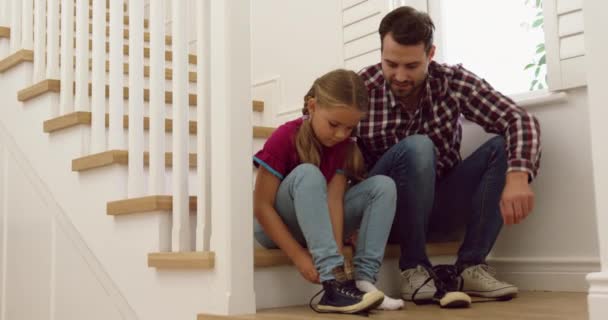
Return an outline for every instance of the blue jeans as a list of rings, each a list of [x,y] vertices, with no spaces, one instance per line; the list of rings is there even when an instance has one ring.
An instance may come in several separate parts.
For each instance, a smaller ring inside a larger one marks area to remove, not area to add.
[[[507,160],[504,137],[495,137],[491,139],[440,179],[436,178],[436,156],[433,142],[427,136],[415,135],[403,139],[384,154],[371,170],[370,175],[380,174],[392,177],[397,186],[397,210],[389,241],[400,244],[401,252],[399,266],[403,270],[420,265],[431,266],[425,248],[429,227],[443,232],[459,224],[466,225],[464,240],[459,250],[456,264],[461,266],[483,263],[493,246],[503,224],[499,208],[499,202],[505,183],[507,167]]]
[[[329,214],[327,198],[327,182],[320,170],[312,164],[301,164],[292,171],[281,183],[276,195],[275,208],[297,242],[309,249],[316,267],[319,272],[321,281],[335,279],[331,271],[336,267],[344,265],[344,258],[339,252],[335,239]],[[346,238],[359,228],[357,244],[353,259],[354,275],[357,280],[366,280],[374,282],[382,262],[386,245],[395,213],[396,199],[396,191],[394,182],[386,176],[379,175],[360,182],[347,190],[344,196],[344,234]],[[259,223],[254,221],[254,234],[257,241],[266,248],[278,248],[276,244],[265,234]]]

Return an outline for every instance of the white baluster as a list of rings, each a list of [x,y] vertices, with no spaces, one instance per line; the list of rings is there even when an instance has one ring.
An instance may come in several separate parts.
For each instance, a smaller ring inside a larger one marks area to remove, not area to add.
[[[143,154],[144,150],[143,115],[144,102],[143,91],[143,75],[144,71],[143,64],[144,58],[143,54],[144,18],[144,0],[131,0],[128,2],[130,19],[129,28],[129,97],[128,104],[129,122],[128,137],[129,159],[128,170],[129,174],[128,181],[128,193],[131,198],[144,196],[144,181]]]
[[[8,27],[10,24],[10,0],[0,0],[0,26],[4,27]]]
[[[187,1],[174,1],[172,5],[172,40],[173,62],[173,150],[173,181],[173,217],[172,240],[172,251],[190,251],[189,210],[189,201],[188,178],[189,167],[188,142],[188,115],[189,111],[188,90],[188,42],[186,30],[187,20]]]
[[[208,120],[210,116],[210,83],[209,58],[210,54],[209,45],[210,40],[209,11],[209,0],[197,1],[196,15],[197,49],[197,132],[197,167],[199,186],[197,194],[197,215],[196,238],[196,251],[208,251],[210,248],[209,242],[210,238],[210,206],[209,187],[210,183],[209,170],[209,140],[210,136],[209,132]]]
[[[59,0],[48,0],[47,9],[47,54],[46,79],[59,79],[60,74],[59,69]]]
[[[150,99],[149,103],[150,109],[149,113],[150,121],[149,138],[150,136],[150,163],[149,168],[150,176],[148,193],[151,195],[165,194],[165,160],[164,156],[165,150],[165,104],[164,100],[165,86],[165,61],[164,57],[165,47],[165,32],[164,13],[165,11],[164,0],[150,0]]]
[[[33,8],[34,0],[22,0],[22,32],[23,30],[22,37],[22,41],[21,48],[29,50],[33,50]]]
[[[88,111],[90,107],[89,102],[89,47],[88,38],[89,40],[89,0],[76,0],[76,47],[75,54],[76,58],[75,79],[75,100],[74,102],[76,111]]]
[[[62,0],[61,3],[61,62],[60,71],[61,75],[60,98],[60,114],[62,115],[73,112],[74,108],[74,45],[74,0]]]
[[[102,0],[94,0],[92,9],[93,11],[92,54],[92,83],[91,106],[92,115],[91,132],[91,153],[98,153],[106,150],[105,115],[105,63],[106,59],[105,50],[105,38],[106,2]]]
[[[124,0],[110,0],[110,21],[109,25],[110,31],[109,70],[109,142],[109,150],[125,150],[125,135],[123,125],[124,108],[123,83],[123,48],[124,42],[123,35],[124,23],[123,24],[124,13],[123,8]]]
[[[46,58],[45,60],[46,43],[45,39],[46,35],[46,22],[47,18],[46,7],[46,0],[35,0],[34,15],[34,22],[35,26],[34,31],[34,46],[33,79],[33,83],[38,83],[44,79],[46,70]]]
[[[10,28],[11,26],[10,45],[10,52],[13,53],[21,49],[21,42],[22,36],[21,32],[22,28],[22,21],[21,17],[22,7],[20,0],[11,0],[11,23]]]
[[[211,0],[211,40],[210,44],[211,96],[211,139],[221,139],[221,143],[211,143],[211,178],[212,184],[211,201],[212,227],[211,248],[215,253],[216,266],[222,266],[215,269],[215,279],[218,284],[218,295],[228,297],[217,304],[224,314],[255,313],[255,295],[253,289],[253,221],[251,152],[252,148],[252,133],[250,38],[250,18],[251,0],[233,1]],[[203,60],[209,57],[198,57]]]

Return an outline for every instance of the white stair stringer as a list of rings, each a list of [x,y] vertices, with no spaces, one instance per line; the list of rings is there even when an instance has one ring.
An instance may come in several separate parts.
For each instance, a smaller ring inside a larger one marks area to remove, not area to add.
[[[118,292],[124,297],[139,319],[190,319],[199,312],[218,313],[219,298],[213,295],[213,271],[168,272],[147,268],[146,255],[159,250],[159,225],[161,220],[167,218],[167,213],[151,213],[120,217],[106,216],[106,205],[108,201],[124,199],[126,195],[127,166],[112,166],[91,171],[83,174],[71,172],[71,159],[81,157],[86,135],[75,133],[71,130],[50,135],[41,131],[43,121],[50,119],[52,112],[50,106],[57,104],[57,95],[44,96],[25,103],[17,102],[17,91],[31,84],[32,63],[23,63],[3,73],[0,79],[1,94],[5,98],[0,113],[0,122],[31,165],[31,169],[49,191],[50,195],[65,214],[116,287]]]

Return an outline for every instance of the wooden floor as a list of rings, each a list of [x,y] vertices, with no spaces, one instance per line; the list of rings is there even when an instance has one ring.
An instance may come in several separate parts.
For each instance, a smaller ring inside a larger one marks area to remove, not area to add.
[[[467,309],[442,309],[435,305],[417,306],[408,302],[405,309],[398,311],[379,311],[372,313],[368,319],[389,320],[403,320],[407,319],[418,320],[476,320],[480,319],[487,320],[588,320],[586,293],[524,292],[514,299],[506,302],[483,302],[473,303],[472,307]],[[198,320],[241,319],[270,319],[277,320],[281,319],[312,320],[330,319],[361,320],[367,318],[355,315],[317,314],[306,306],[275,309],[261,310],[255,315],[227,317],[219,316],[199,315]]]

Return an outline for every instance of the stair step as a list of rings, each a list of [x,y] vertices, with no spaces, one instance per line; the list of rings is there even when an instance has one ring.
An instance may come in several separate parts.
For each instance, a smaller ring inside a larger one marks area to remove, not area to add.
[[[172,211],[173,205],[173,197],[170,195],[155,195],[145,197],[128,199],[113,201],[107,203],[107,215],[118,216],[155,211]],[[196,214],[197,204],[197,196],[189,196],[189,208],[192,213]]]
[[[120,165],[128,165],[128,150],[112,150],[86,156],[72,160],[72,171],[81,172],[117,164]],[[165,152],[165,167],[172,167],[173,153],[171,152]],[[189,157],[189,168],[196,168],[197,164],[196,154],[190,152]],[[149,165],[149,152],[144,152],[144,165]]]
[[[88,111],[78,111],[48,120],[43,123],[43,131],[46,133],[51,133],[80,125],[91,125],[92,113]],[[275,128],[254,126],[253,129],[253,138],[268,138],[274,129]],[[197,121],[189,121],[189,133],[195,135],[197,132]],[[165,132],[173,132],[173,126],[172,119],[165,119]],[[128,129],[129,125],[129,115],[123,115],[123,128]],[[144,130],[149,130],[150,125],[150,121],[149,117],[144,117]],[[109,114],[105,114],[105,126],[109,128]]]
[[[33,51],[29,50],[21,49],[14,53],[1,60],[0,61],[0,74],[16,66],[23,62],[33,62]]]
[[[0,38],[10,38],[10,28],[6,27],[0,27]]]
[[[214,252],[160,252],[158,253],[148,253],[148,266],[159,269],[214,269],[215,256]]]
[[[18,101],[24,102],[39,96],[50,92],[59,93],[60,91],[60,80],[54,79],[47,79],[40,82],[18,92]],[[165,104],[173,104],[173,93],[170,91],[165,91]],[[196,106],[197,100],[196,94],[188,94],[189,106]],[[129,87],[123,87],[123,95],[126,101],[129,97]],[[149,89],[144,89],[144,101],[149,101]],[[109,86],[105,85],[105,94],[106,98],[109,97]],[[92,86],[89,82],[88,94],[91,96]]]
[[[198,268],[197,265],[208,263],[210,258],[200,253],[196,252],[188,253],[190,255],[182,256],[178,253],[166,252],[168,253],[153,253],[148,256],[150,262],[150,255],[163,255],[163,260],[167,261],[171,261],[170,266],[162,265],[152,265],[149,263],[149,267],[154,267],[160,269],[168,268],[175,269]],[[274,267],[278,266],[291,265],[292,263],[288,257],[279,249],[270,249],[256,248],[254,251],[254,267],[259,268]],[[427,244],[426,248],[428,256],[433,256],[456,255],[460,244],[459,242],[445,242],[443,243],[431,243]],[[399,258],[400,250],[398,245],[387,245],[385,252],[385,259]],[[345,258],[352,259],[352,247],[345,247]]]

